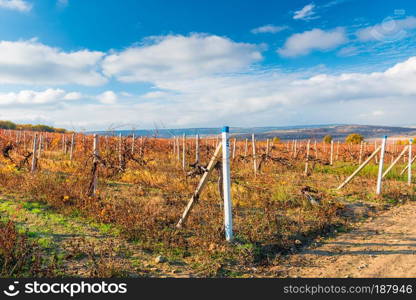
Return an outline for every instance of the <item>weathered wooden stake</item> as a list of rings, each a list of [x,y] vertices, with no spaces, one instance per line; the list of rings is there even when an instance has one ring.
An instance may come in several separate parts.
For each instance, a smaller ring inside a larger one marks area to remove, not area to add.
[[[37,167],[37,162],[38,158],[37,157],[38,139],[38,135],[36,134],[34,135],[33,144],[33,152],[31,169],[31,173],[34,173],[36,171]]]
[[[236,138],[234,138],[233,143],[232,160],[233,159],[235,159],[236,149]]]
[[[72,162],[73,157],[73,153],[75,145],[75,133],[72,133],[71,139],[70,154],[70,159]]]
[[[219,157],[222,146],[222,144],[218,144],[218,145],[208,165],[206,170],[201,179],[195,191],[187,205],[179,221],[176,226],[177,228],[181,228],[186,221],[192,208],[199,198],[201,193],[205,186],[208,181],[209,176],[212,172],[214,169],[216,164]]]
[[[399,155],[391,164],[386,170],[383,174],[382,177],[383,179],[388,173],[400,159],[406,152],[408,147],[407,145]]]
[[[294,146],[293,157],[296,157],[297,153],[297,140],[294,141]]]
[[[330,164],[332,167],[333,163],[333,158],[334,146],[334,142],[335,141],[331,140],[330,156]]]
[[[96,134],[94,134],[93,139],[93,159],[94,169],[93,178],[92,195],[95,195],[97,190],[98,182],[98,167],[99,147],[99,136]]]
[[[133,155],[135,151],[135,135],[133,132],[132,137],[131,152]],[[175,148],[174,149],[175,151]]]
[[[198,163],[200,159],[199,152],[199,134],[196,134],[195,139],[195,157],[196,163]]]
[[[336,189],[338,190],[342,188],[347,184],[363,169],[377,154],[381,149],[381,146],[375,150],[370,156],[370,157],[365,160],[347,179]]]
[[[119,166],[121,170],[122,167],[122,163],[123,165],[122,160],[122,135],[120,132],[119,137],[119,143],[118,147],[119,157]]]
[[[305,168],[304,175],[307,176],[308,174],[308,169],[309,159],[310,145],[310,141],[309,139],[307,143],[306,154],[306,159]]]
[[[43,136],[41,133],[39,137],[38,150],[38,157],[36,158],[40,159],[41,157],[43,146]]]
[[[179,137],[176,137],[177,154],[177,159],[179,163],[180,161],[180,146]]]
[[[184,132],[183,136],[182,145],[182,169],[185,170],[186,162],[186,135]]]
[[[360,143],[359,161],[359,164],[361,164],[362,160],[363,150],[363,146],[364,144],[362,140]]]
[[[254,133],[252,135],[252,146],[253,162],[253,168],[255,176],[257,175],[257,168],[256,151],[256,145]]]
[[[269,153],[269,142],[270,144],[269,139],[267,139],[266,146],[266,154],[268,157]]]
[[[410,187],[412,180],[412,149],[413,139],[409,139],[408,154],[408,184]]]

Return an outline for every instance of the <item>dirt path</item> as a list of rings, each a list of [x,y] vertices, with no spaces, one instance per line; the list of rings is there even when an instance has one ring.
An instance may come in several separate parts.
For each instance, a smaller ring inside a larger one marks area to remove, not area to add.
[[[356,229],[348,233],[341,234],[335,238],[326,241],[318,247],[306,249],[302,253],[294,255],[288,259],[287,268],[285,272],[289,277],[382,277],[416,277],[416,203],[409,203],[391,209],[358,225]]]
[[[167,260],[161,264],[155,261],[157,255],[145,252],[133,243],[129,243],[120,237],[117,228],[108,224],[100,224],[74,216],[66,216],[53,211],[43,204],[36,202],[18,201],[18,196],[0,196],[0,216],[3,221],[10,219],[14,221],[19,231],[24,232],[40,246],[44,254],[49,257],[53,256],[58,257],[60,268],[63,276],[90,277],[94,276],[103,277],[119,276],[136,277],[193,277],[185,263]]]

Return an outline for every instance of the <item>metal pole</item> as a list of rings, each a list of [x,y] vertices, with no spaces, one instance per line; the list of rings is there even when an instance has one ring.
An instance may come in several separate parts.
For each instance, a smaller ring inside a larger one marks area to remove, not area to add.
[[[228,140],[229,127],[224,125],[222,132],[222,150],[223,162],[222,166],[223,170],[223,183],[224,205],[224,213],[225,235],[227,241],[232,241],[233,237],[232,218],[232,208],[230,187],[231,183],[230,178],[230,171],[229,138]]]
[[[383,169],[385,150],[387,140],[387,136],[384,136],[382,143],[381,151],[379,164],[378,175],[377,183],[376,194],[379,195],[381,194],[382,186],[382,179]]]

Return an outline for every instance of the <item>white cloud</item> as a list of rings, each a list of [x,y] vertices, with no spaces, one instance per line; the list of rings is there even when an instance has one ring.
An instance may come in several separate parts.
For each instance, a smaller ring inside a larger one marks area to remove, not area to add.
[[[298,56],[305,55],[315,50],[324,51],[333,49],[347,42],[347,39],[344,28],[338,28],[328,31],[324,31],[320,29],[315,29],[301,33],[294,34],[287,39],[283,47],[277,51],[281,55],[287,57],[293,57]]]
[[[66,94],[64,98],[66,100],[78,100],[82,98],[82,94],[78,92],[71,92],[67,94]]]
[[[339,50],[337,54],[342,57],[347,57],[357,55],[360,51],[357,47],[353,46],[348,46]]]
[[[246,69],[249,65],[262,59],[262,56],[257,46],[245,43],[238,43],[226,38],[212,35],[194,34],[189,36],[173,35],[158,37],[154,37],[148,40],[151,43],[130,47],[123,51],[114,53],[106,57],[103,64],[104,73],[110,76],[114,76],[119,80],[125,82],[150,81],[157,80],[161,78],[192,78],[198,76],[204,76],[219,73],[235,72]]]
[[[48,89],[43,91],[23,90],[18,92],[0,93],[0,106],[12,106],[25,104],[26,105],[54,104],[61,102],[81,99],[82,95],[80,93],[74,92],[67,93],[61,89]]]
[[[394,122],[406,122],[412,119],[415,107],[414,100],[416,93],[416,57],[413,57],[382,72],[364,73],[348,73],[337,75],[319,74],[305,78],[305,74],[283,74],[275,70],[236,75],[225,75],[179,80],[160,80],[154,84],[164,93],[153,92],[142,102],[138,96],[137,101],[125,103],[121,100],[115,104],[85,103],[75,103],[51,114],[55,121],[63,120],[88,127],[105,128],[110,124],[135,124],[140,123],[140,127],[152,128],[154,122],[163,122],[167,127],[202,126],[220,126],[224,124],[235,126],[255,126],[309,123],[363,123],[388,124]],[[32,108],[30,114],[35,113]],[[23,110],[20,115],[25,116]],[[59,127],[64,125],[58,122]]]
[[[22,12],[27,12],[31,10],[32,6],[31,4],[26,1],[22,0],[0,0],[0,8],[8,9],[10,10],[14,10]]]
[[[0,41],[0,84],[51,85],[74,84],[93,86],[104,84],[107,80],[98,70],[98,68],[104,53],[96,51],[83,50],[72,52],[66,52],[39,43],[34,40],[28,41]]]
[[[115,92],[111,91],[107,91],[97,96],[97,98],[101,103],[106,104],[114,104],[117,102],[118,98],[117,94]]]
[[[171,95],[167,92],[159,91],[152,91],[154,92],[149,92],[141,96],[142,98],[149,99],[159,99]]]
[[[407,30],[411,30],[416,28],[416,18],[412,16],[402,19],[395,19],[389,18],[385,19],[382,23],[367,27],[361,29],[356,32],[358,39],[363,42],[374,41],[395,41],[406,37],[408,33]]]
[[[270,24],[268,25],[266,25],[252,29],[251,32],[251,33],[255,34],[264,33],[277,33],[285,30],[288,29],[288,26],[278,26]]]
[[[215,37],[219,44],[205,41],[209,36],[154,38],[153,43],[129,48],[119,53],[112,53],[113,60],[106,62],[111,74],[124,81],[127,75],[133,81],[145,81],[153,86],[147,93],[136,96],[122,91],[108,90],[98,95],[84,95],[77,92],[69,92],[59,89],[49,89],[42,91],[24,91],[0,94],[0,118],[17,121],[34,120],[60,126],[82,126],[91,129],[104,129],[110,124],[138,124],[142,127],[152,128],[155,122],[163,122],[166,127],[205,126],[220,126],[226,124],[233,126],[255,126],[309,123],[361,123],[376,122],[380,124],[389,124],[411,120],[415,109],[416,85],[416,57],[411,58],[381,72],[365,73],[326,74],[320,69],[310,70],[306,73],[283,73],[277,69],[261,70],[252,67],[262,56],[255,45],[236,43],[227,39]],[[342,29],[327,32],[320,30],[301,43],[303,47],[287,48],[297,55],[314,50],[327,50],[334,46],[332,33],[344,33]],[[322,40],[314,43],[306,43],[312,39]],[[0,56],[0,66],[7,63]],[[342,36],[334,39],[343,42]],[[11,65],[17,63],[10,58]],[[90,101],[76,101],[84,98]],[[32,60],[40,60],[35,55]],[[215,66],[205,66],[211,62]],[[0,67],[0,79],[3,73]]]
[[[309,20],[314,19],[319,17],[317,16],[316,16],[314,11],[315,7],[316,6],[312,3],[305,6],[301,9],[297,11],[295,11],[293,18],[293,19],[298,20]]]

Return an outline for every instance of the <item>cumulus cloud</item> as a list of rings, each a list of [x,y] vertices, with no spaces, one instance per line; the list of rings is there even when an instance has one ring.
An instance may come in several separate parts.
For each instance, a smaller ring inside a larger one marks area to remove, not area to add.
[[[23,90],[18,92],[0,93],[0,106],[13,106],[25,104],[26,105],[32,105],[55,104],[61,102],[74,100],[78,100],[83,96],[77,92],[72,92],[68,93],[61,89],[48,89],[43,91]]]
[[[198,35],[188,37],[174,36],[155,39],[149,44],[138,45],[119,52],[113,52],[111,61],[106,61],[106,72],[120,80],[129,81],[144,81],[151,84],[152,88],[146,94],[134,95],[120,91],[108,90],[100,94],[86,96],[76,92],[69,92],[59,89],[50,89],[42,91],[26,91],[0,94],[1,117],[18,121],[29,117],[59,126],[81,126],[93,129],[104,129],[110,124],[129,123],[151,128],[155,122],[163,122],[167,127],[204,126],[219,126],[226,124],[233,126],[255,126],[309,123],[358,123],[390,124],[412,119],[415,106],[416,88],[416,57],[412,57],[381,72],[368,73],[364,72],[337,74],[328,74],[319,69],[303,73],[283,73],[277,69],[262,70],[252,67],[261,57],[260,51],[254,45],[237,43],[227,39],[214,36],[219,43],[212,44],[204,39],[212,36]],[[314,50],[327,50],[335,47],[333,42],[311,43],[295,48],[287,41],[286,49],[295,49],[296,55]],[[321,31],[305,40],[316,39],[330,33],[344,32],[341,28],[331,31]],[[5,63],[0,56],[0,65]],[[84,98],[90,101],[75,101]],[[338,44],[345,39],[338,38]]]
[[[358,39],[363,42],[374,41],[387,41],[391,40],[393,41],[401,39],[407,36],[409,30],[416,29],[416,18],[412,16],[402,19],[397,19],[389,18],[385,19],[382,23],[367,27],[361,29],[356,32]]]
[[[152,91],[154,92],[149,92],[141,96],[142,98],[149,99],[158,99],[163,98],[170,95],[168,92],[160,91]]]
[[[0,0],[0,8],[8,9],[10,10],[14,10],[22,12],[27,12],[31,10],[32,6],[31,4],[26,1],[22,0]]]
[[[295,11],[293,18],[293,19],[298,20],[309,20],[314,19],[319,17],[317,16],[316,16],[314,11],[315,7],[316,6],[312,3],[305,6],[301,9],[297,11]]]
[[[388,124],[394,122],[410,122],[414,108],[414,99],[416,95],[416,87],[413,83],[416,79],[416,57],[413,57],[381,72],[365,73],[346,73],[337,75],[319,74],[307,77],[303,74],[283,74],[276,70],[246,74],[199,77],[180,80],[160,80],[154,84],[160,90],[134,97],[134,102],[123,103],[121,99],[114,105],[102,103],[77,103],[53,113],[55,120],[70,120],[75,124],[82,124],[88,127],[104,128],[110,123],[119,124],[124,123],[135,124],[139,121],[141,126],[151,128],[155,122],[161,121],[169,127],[199,126],[219,126],[226,124],[237,126],[255,126],[309,123],[345,123],[361,123]]]
[[[278,26],[270,24],[255,28],[251,30],[251,33],[255,34],[266,33],[272,33],[272,34],[280,32],[285,30],[288,29],[288,26]]]
[[[53,48],[32,40],[29,41],[0,41],[0,84],[50,85],[75,84],[90,86],[96,86],[106,83],[107,79],[99,72],[99,65],[105,53],[95,51],[83,50],[72,52],[65,52],[57,48]]]
[[[157,80],[161,78],[173,78],[182,79],[210,75],[217,73],[235,72],[246,69],[249,65],[262,59],[262,56],[257,46],[245,43],[237,43],[229,39],[213,35],[194,34],[189,36],[175,35],[156,37],[149,39],[147,44],[130,47],[123,51],[114,53],[106,57],[103,63],[103,72],[109,76],[114,76],[119,80],[125,82],[132,82]]]
[[[144,127],[152,127],[154,122],[161,121],[168,126],[176,127],[187,126],[219,126],[223,124],[238,126],[293,124],[313,122],[327,123],[342,122],[348,123],[357,122],[385,124],[411,119],[416,95],[416,87],[413,83],[416,79],[416,57],[413,57],[381,72],[365,73],[348,73],[336,75],[326,74],[318,74],[304,78],[306,74],[283,74],[275,70],[247,74],[200,77],[178,80],[160,80],[154,83],[159,90],[133,97],[136,101],[124,103],[122,99],[114,100],[118,97],[114,92],[108,91],[98,96],[98,102],[78,102],[53,112],[54,119],[57,125],[64,126],[60,120],[64,120],[89,127],[104,128],[109,124],[136,123],[140,111],[140,124]],[[37,110],[33,108],[28,112],[33,115]],[[16,111],[11,110],[10,115],[17,115]],[[20,109],[22,117],[26,112]],[[42,110],[39,115],[45,114]]]
[[[107,91],[97,96],[97,98],[101,103],[106,104],[114,104],[116,103],[118,98],[116,93],[112,91]]]
[[[283,47],[283,48],[276,50],[281,55],[287,57],[293,57],[298,56],[305,55],[315,50],[322,51],[330,50],[335,48],[347,42],[347,38],[346,36],[345,29],[340,27],[330,31],[326,31],[319,29],[315,29],[301,33],[294,34],[287,39]]]

